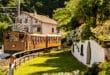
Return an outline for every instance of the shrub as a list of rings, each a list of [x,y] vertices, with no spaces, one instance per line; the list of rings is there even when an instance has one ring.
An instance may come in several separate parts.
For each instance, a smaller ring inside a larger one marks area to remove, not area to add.
[[[70,46],[74,43],[73,42],[71,38],[67,38],[66,43],[67,41],[67,46]]]
[[[88,40],[92,34],[90,29],[91,25],[89,23],[86,23],[82,24],[76,31],[76,35],[78,39],[79,37],[79,40]]]
[[[91,66],[93,67],[89,68],[88,69],[84,74],[85,75],[110,75],[110,62],[105,62],[97,64],[96,63]]]
[[[97,63],[95,63],[91,66],[93,67],[88,68],[88,69],[85,73],[84,75],[98,75],[98,74],[100,70]]]
[[[99,75],[110,75],[110,62],[106,62],[99,64],[99,68],[102,70],[99,72]]]
[[[4,68],[3,66],[1,69],[0,67],[0,75],[10,75],[7,73],[9,73],[8,69]]]

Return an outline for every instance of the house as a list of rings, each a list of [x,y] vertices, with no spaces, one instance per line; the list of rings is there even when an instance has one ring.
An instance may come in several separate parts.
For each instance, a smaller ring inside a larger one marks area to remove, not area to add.
[[[110,63],[110,20],[108,20],[104,22],[103,25],[100,25],[95,28],[94,29],[95,33],[94,34],[96,38],[97,36],[98,41],[94,40],[87,40],[79,41],[75,39],[73,42],[73,44],[71,48],[71,52],[74,57],[84,64],[90,67],[93,65],[91,64],[102,62],[109,61]],[[73,33],[72,35],[74,35],[73,38],[77,38],[76,37]],[[100,39],[99,37],[98,39],[99,35],[101,35]],[[103,39],[102,37],[103,35]]]
[[[15,23],[14,23],[12,28],[14,32],[15,31],[26,32],[33,33],[48,34],[56,34],[57,32],[57,28],[56,30],[57,24],[58,23],[54,20],[46,16],[37,14],[38,13],[31,13],[22,11],[19,17],[18,15],[15,19]]]
[[[89,67],[90,67],[95,63],[103,62],[106,61],[106,57],[105,59],[106,55],[106,51],[105,48],[104,48],[97,43],[96,41],[92,40],[88,40],[81,42],[82,41],[78,42],[75,42],[73,43],[71,51],[73,56],[78,60]]]

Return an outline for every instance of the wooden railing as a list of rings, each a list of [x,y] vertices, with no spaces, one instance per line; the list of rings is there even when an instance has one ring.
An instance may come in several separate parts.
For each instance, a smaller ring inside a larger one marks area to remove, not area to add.
[[[9,70],[9,75],[14,75],[14,69],[18,68],[16,67],[18,66],[22,63],[37,56],[45,55],[44,51],[48,50],[46,49],[48,48],[44,48],[42,49],[32,50],[28,51],[24,51],[15,53],[10,56]]]

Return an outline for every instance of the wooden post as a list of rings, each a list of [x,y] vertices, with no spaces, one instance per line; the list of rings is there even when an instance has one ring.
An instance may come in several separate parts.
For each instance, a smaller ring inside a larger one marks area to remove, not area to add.
[[[14,75],[14,71],[15,63],[15,56],[11,56],[10,58],[9,69],[9,75]]]

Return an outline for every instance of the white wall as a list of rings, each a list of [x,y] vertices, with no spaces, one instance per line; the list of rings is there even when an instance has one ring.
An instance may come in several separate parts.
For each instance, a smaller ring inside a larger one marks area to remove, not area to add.
[[[86,64],[87,58],[87,52],[88,40],[84,42],[78,42],[76,47],[76,45],[74,47],[74,53],[72,48],[71,51],[73,55],[74,56],[81,62],[86,65],[89,66],[90,67],[93,63],[98,62],[104,62],[105,61],[105,57],[104,48],[103,48],[96,42],[92,40],[90,40],[91,54],[91,60],[89,65],[87,64]],[[85,55],[82,56],[80,55],[81,49],[81,44],[83,44],[83,54]],[[79,47],[77,49],[77,45]],[[78,49],[79,48],[79,51],[78,53]],[[74,42],[74,44],[75,44],[75,43]]]
[[[19,26],[16,24],[18,27],[18,28],[12,30],[17,30],[21,31],[22,30],[26,27],[28,27],[28,31],[31,32],[37,32],[37,25],[40,25],[41,27],[42,32],[40,33],[45,34],[56,34],[57,33],[56,26],[57,25],[53,25],[48,23],[44,23],[38,20],[37,21],[36,23],[36,19],[33,18],[28,15],[24,14],[21,14],[19,18],[22,19],[22,24],[21,22]],[[25,19],[28,19],[27,23],[25,23]],[[52,28],[54,28],[54,33],[52,33]],[[18,23],[17,19],[16,18],[16,23]],[[36,24],[36,28],[35,26]],[[24,29],[24,31],[25,31],[25,30]]]
[[[56,25],[53,25],[45,23],[46,24],[42,23],[42,33],[45,34],[52,34],[52,28],[54,28],[54,34],[58,33],[57,32],[56,27]]]

